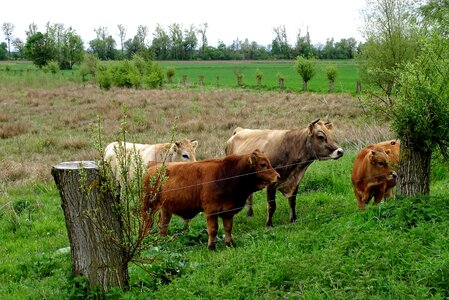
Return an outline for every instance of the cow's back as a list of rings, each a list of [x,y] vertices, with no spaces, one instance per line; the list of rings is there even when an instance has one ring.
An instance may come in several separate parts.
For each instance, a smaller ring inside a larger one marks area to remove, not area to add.
[[[226,143],[226,155],[236,154],[239,155],[246,154],[250,153],[256,149],[258,149],[265,153],[271,161],[273,157],[279,150],[279,146],[288,130],[251,129],[246,129],[238,128],[234,130],[234,134]]]
[[[169,153],[172,146],[172,144],[170,143],[163,143],[159,144],[147,145],[147,147],[143,148],[140,152],[142,159],[142,163],[146,166],[150,162],[162,162],[164,161],[171,162]]]

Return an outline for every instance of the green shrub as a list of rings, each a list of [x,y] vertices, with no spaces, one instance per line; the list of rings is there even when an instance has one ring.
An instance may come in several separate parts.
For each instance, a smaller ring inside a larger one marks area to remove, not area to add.
[[[168,67],[166,73],[167,79],[169,83],[172,83],[173,77],[175,73],[175,68],[173,67]]]
[[[54,61],[49,61],[46,67],[50,73],[55,74],[59,72],[60,68],[58,62]]]
[[[115,65],[111,68],[112,78],[113,85],[119,87],[125,87],[129,88],[134,87],[136,88],[140,86],[140,78],[141,78],[139,70],[134,64],[129,61],[124,61]]]
[[[157,88],[162,87],[163,80],[164,76],[161,66],[157,63],[156,62],[148,61],[146,65],[144,82],[148,87],[153,88]]]
[[[111,72],[110,71],[107,67],[102,65],[102,66],[99,67],[97,71],[97,81],[101,89],[109,90],[111,88],[112,84],[113,81]]]
[[[331,64],[326,66],[326,76],[328,80],[334,82],[338,74],[338,71],[336,65]]]

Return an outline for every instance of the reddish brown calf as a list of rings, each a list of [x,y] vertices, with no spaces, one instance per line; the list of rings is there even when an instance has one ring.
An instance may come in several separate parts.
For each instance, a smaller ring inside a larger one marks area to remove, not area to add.
[[[233,216],[244,208],[246,199],[250,194],[267,186],[277,181],[279,175],[272,167],[266,155],[256,149],[252,154],[242,155],[233,155],[225,157],[194,162],[170,163],[166,164],[166,174],[168,178],[154,202],[160,208],[159,231],[161,235],[167,235],[167,228],[173,214],[180,216],[185,220],[189,220],[193,218],[200,212],[204,211],[207,219],[208,237],[208,249],[215,250],[215,239],[218,228],[218,217],[222,218],[225,235],[225,245],[232,245],[233,241],[232,234]],[[157,166],[150,166],[144,180],[144,187],[145,193],[150,193],[149,182],[151,177],[157,173]]]

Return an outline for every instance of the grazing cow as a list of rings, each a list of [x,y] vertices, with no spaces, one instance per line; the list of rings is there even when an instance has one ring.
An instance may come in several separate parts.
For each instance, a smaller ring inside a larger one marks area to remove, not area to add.
[[[275,194],[278,189],[288,198],[290,209],[290,221],[293,222],[297,219],[295,208],[296,204],[296,197],[299,184],[305,173],[309,165],[316,160],[337,159],[343,156],[343,151],[334,140],[332,134],[332,124],[329,122],[323,122],[318,119],[310,123],[307,128],[287,130],[261,130],[243,129],[239,127],[235,129],[233,135],[226,143],[226,155],[247,153],[253,149],[258,148],[266,154],[273,166],[280,173],[280,178],[277,182],[267,186],[267,199],[268,213],[266,225],[273,226],[272,221],[272,217],[276,209]],[[249,197],[247,202],[248,206],[248,215],[252,215],[252,197]]]
[[[193,162],[170,163],[166,164],[166,172],[167,178],[155,199],[151,199],[152,189],[149,183],[158,170],[158,165],[150,166],[144,178],[144,207],[155,209],[160,208],[159,223],[159,231],[162,236],[167,235],[169,223],[173,214],[180,216],[186,221],[190,220],[200,212],[204,211],[207,220],[208,236],[208,249],[215,250],[215,239],[218,228],[218,217],[222,218],[225,235],[225,244],[230,246],[233,242],[231,233],[234,215],[243,209],[247,197],[252,193],[276,181],[280,175],[272,167],[267,157],[257,149],[251,153],[244,155],[233,155],[225,157]],[[149,204],[151,200],[154,204]]]
[[[198,143],[196,140],[183,139],[172,143],[167,143],[148,145],[150,144],[123,143],[115,142],[111,143],[107,146],[105,151],[104,160],[110,164],[113,173],[116,178],[119,178],[118,173],[120,165],[125,157],[131,157],[131,164],[128,175],[131,178],[134,173],[136,168],[135,164],[137,161],[141,161],[144,171],[145,170],[149,162],[171,162],[196,161],[195,151],[197,147]],[[137,159],[134,155],[138,155]]]
[[[391,162],[390,167],[393,171],[398,172],[398,165],[400,149],[400,139],[395,139],[397,140],[392,140],[381,142],[374,144],[366,146],[366,148],[371,149],[380,149],[385,151],[389,150],[388,156],[389,156]],[[397,181],[395,177],[390,180],[388,180],[384,198],[387,199],[393,196],[393,189],[396,185]]]
[[[386,199],[391,193],[391,190],[396,184],[397,173],[390,167],[391,161],[390,155],[391,151],[390,149],[383,150],[382,146],[376,148],[373,144],[362,149],[357,155],[355,159],[351,178],[353,185],[355,195],[358,203],[358,207],[360,210],[364,210],[366,203],[367,205],[373,196],[376,204],[380,203],[382,199]]]

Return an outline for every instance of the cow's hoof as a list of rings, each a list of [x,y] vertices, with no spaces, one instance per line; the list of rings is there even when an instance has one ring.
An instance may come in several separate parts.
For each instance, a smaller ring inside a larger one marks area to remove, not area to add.
[[[253,217],[253,210],[248,210],[247,212],[247,216],[251,217],[252,215]]]
[[[216,249],[215,243],[211,243],[213,244],[208,245],[208,249],[212,251],[215,251]]]
[[[230,248],[234,248],[235,246],[235,245],[234,241],[230,241],[232,242],[225,243],[226,247]]]
[[[273,226],[272,222],[267,222],[266,225],[268,227],[273,227]]]

